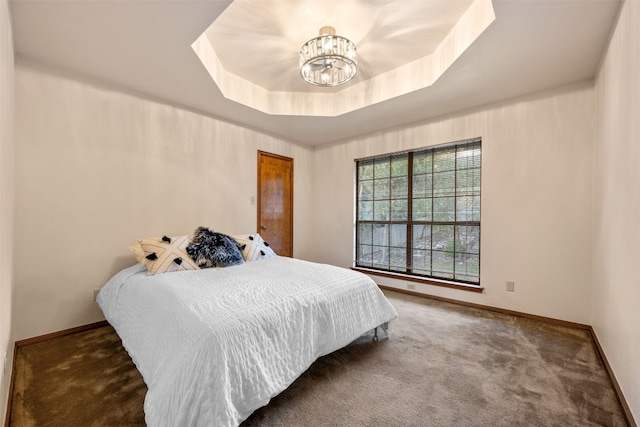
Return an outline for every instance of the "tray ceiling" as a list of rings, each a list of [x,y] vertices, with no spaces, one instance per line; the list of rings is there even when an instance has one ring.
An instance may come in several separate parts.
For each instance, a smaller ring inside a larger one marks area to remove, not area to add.
[[[235,123],[305,145],[321,145],[397,127],[555,87],[593,79],[620,6],[619,0],[494,0],[490,2],[496,18],[451,63],[433,84],[420,88],[410,85],[414,78],[398,78],[393,85],[410,87],[388,96],[389,84],[375,79],[403,68],[397,64],[428,53],[438,42],[430,34],[444,34],[456,14],[467,11],[476,3],[465,0],[427,1],[350,0],[336,3],[299,0],[213,0],[203,1],[181,0],[153,1],[125,0],[10,0],[17,64],[32,64],[61,75],[125,91]],[[321,21],[336,28],[339,34],[356,39],[362,64],[360,80],[347,87],[348,96],[340,95],[340,88],[334,92],[319,92],[297,81],[297,52],[301,44],[316,35]],[[282,94],[262,111],[231,99],[224,94],[192,47],[210,25],[237,7],[242,9],[231,21],[251,18],[259,21],[242,24],[234,35],[229,22],[222,26],[212,45],[230,70],[244,80],[255,80],[244,97],[255,97],[254,89]],[[285,51],[296,58],[290,74],[283,72]],[[288,96],[288,92],[323,96],[323,101]],[[331,114],[316,114],[323,103],[338,105]],[[273,64],[256,53],[279,51]],[[450,15],[439,6],[453,2],[458,9]],[[311,11],[295,11],[305,3],[319,8]],[[302,20],[305,13],[318,19],[314,22]],[[340,104],[353,105],[348,111],[340,112]],[[252,41],[246,41],[248,27],[254,27],[251,32]],[[262,70],[267,77],[262,82],[256,74]],[[397,57],[389,58],[389,52],[397,52]],[[255,61],[255,70],[248,69]]]

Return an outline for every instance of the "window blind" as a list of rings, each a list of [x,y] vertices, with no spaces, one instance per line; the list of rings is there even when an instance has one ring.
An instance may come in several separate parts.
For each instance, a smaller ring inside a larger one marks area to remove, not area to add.
[[[481,139],[449,145],[375,157],[356,161],[356,204],[357,210],[355,266],[393,272],[450,280],[479,285],[480,279],[480,189],[481,167]]]

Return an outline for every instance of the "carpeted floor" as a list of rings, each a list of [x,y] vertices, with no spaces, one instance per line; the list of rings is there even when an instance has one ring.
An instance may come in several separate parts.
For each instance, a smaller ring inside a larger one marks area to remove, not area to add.
[[[627,426],[611,384],[587,332],[453,304],[385,291],[400,315],[390,340],[371,342],[369,338],[358,340],[345,348],[320,359],[291,386],[243,423],[242,427],[269,426],[498,426]],[[10,426],[144,426],[143,402],[146,387],[112,328],[104,327],[20,348],[16,360],[16,373]]]

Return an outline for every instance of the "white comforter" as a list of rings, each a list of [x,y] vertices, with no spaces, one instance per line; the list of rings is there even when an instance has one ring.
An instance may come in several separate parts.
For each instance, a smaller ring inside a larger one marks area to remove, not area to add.
[[[139,265],[128,268],[115,275],[100,291],[97,300],[107,319],[117,332],[148,386],[144,407],[146,421],[149,426],[236,426],[286,388],[319,357],[343,347],[364,333],[397,317],[396,312],[373,281],[365,275],[346,269],[282,257],[275,257],[231,267],[150,275]]]

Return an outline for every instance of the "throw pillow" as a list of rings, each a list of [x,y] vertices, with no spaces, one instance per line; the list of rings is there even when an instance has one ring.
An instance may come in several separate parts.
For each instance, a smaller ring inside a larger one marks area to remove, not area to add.
[[[160,238],[153,238],[141,239],[133,243],[129,248],[136,258],[138,262],[145,266],[150,273],[155,274],[176,271],[191,270],[195,270],[199,268],[195,262],[190,257],[186,251],[186,249],[189,244],[189,236],[170,237],[164,236]]]
[[[244,261],[240,247],[236,241],[226,234],[215,232],[205,227],[200,227],[195,231],[190,245],[186,247],[187,252],[190,256],[200,268],[225,267],[235,265],[242,264]]]
[[[270,257],[276,256],[276,254],[258,233],[251,235],[238,235],[233,237],[240,245],[242,249],[242,254],[246,262],[254,261]]]

